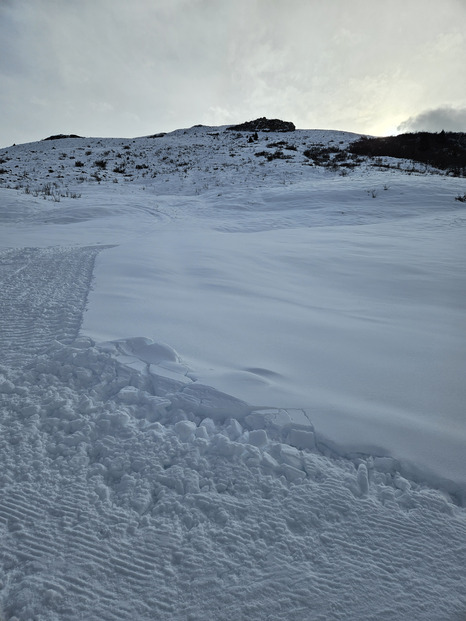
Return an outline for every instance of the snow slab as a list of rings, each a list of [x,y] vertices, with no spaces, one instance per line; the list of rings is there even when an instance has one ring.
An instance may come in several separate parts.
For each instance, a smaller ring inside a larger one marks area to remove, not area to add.
[[[462,335],[466,334],[464,224],[448,214],[413,219],[360,227],[342,226],[230,233],[179,225],[165,225],[163,232],[139,236],[136,243],[123,244],[98,255],[95,286],[84,322],[84,331],[99,340],[143,333],[173,346],[191,372],[190,377],[257,406],[306,409],[323,438],[341,450],[390,455],[415,464],[434,475],[464,484],[466,480],[464,453],[466,434],[464,420],[466,352]]]

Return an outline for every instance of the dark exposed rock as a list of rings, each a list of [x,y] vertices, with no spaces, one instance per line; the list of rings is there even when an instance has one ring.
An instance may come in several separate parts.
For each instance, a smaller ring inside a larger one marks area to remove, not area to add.
[[[279,120],[280,119],[267,119],[266,117],[262,117],[255,120],[242,123],[242,124],[231,126],[227,128],[228,130],[239,131],[258,132],[256,131],[269,132],[288,132],[296,130],[295,126],[292,122]]]
[[[82,137],[75,134],[71,134],[67,135],[63,134],[56,134],[58,135],[53,135],[43,139],[43,141],[54,140],[64,139],[71,138],[82,138]]]

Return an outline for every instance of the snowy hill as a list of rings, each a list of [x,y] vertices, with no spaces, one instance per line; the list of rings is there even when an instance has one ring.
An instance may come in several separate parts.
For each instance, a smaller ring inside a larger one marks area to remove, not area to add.
[[[5,619],[190,619],[381,619],[456,620],[466,613],[465,543],[466,529],[465,319],[465,229],[464,180],[410,161],[353,155],[348,147],[360,136],[336,131],[243,132],[220,127],[197,127],[137,139],[63,137],[0,149],[0,427],[0,609]]]

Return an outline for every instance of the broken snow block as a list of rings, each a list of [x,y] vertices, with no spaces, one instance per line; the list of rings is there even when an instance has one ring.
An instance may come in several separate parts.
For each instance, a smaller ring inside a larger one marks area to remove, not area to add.
[[[290,482],[295,482],[301,480],[303,480],[306,476],[305,472],[288,464],[282,463],[280,468],[286,479]]]
[[[267,444],[268,440],[267,434],[264,429],[256,429],[258,430],[253,430],[249,432],[249,443],[257,447],[261,447]]]
[[[293,429],[293,427],[290,431],[288,440],[291,445],[299,449],[315,449],[315,437],[313,432],[300,429]]]
[[[358,468],[357,473],[357,481],[362,495],[367,495],[369,488],[368,473],[366,464],[361,463]]]
[[[194,422],[188,421],[183,420],[176,423],[175,426],[175,431],[182,442],[187,442],[193,435],[196,430],[197,426]]]
[[[294,467],[298,469],[302,469],[302,457],[300,452],[296,448],[283,444],[279,444],[279,455],[275,456],[277,460],[281,462],[289,465]]]

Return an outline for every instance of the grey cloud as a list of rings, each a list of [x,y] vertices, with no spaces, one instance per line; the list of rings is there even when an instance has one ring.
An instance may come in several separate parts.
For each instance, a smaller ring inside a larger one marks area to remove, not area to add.
[[[371,0],[336,0],[327,3],[314,0],[185,0],[81,0],[75,2],[59,0],[0,0],[0,108],[0,144],[31,140],[55,133],[76,133],[86,135],[141,135],[196,124],[239,122],[260,116],[289,118],[299,127],[322,127],[380,134],[423,109],[437,109],[443,102],[466,102],[465,82],[457,78],[462,75],[466,45],[463,23],[463,0],[433,0],[398,0],[376,3]]]
[[[406,132],[413,131],[427,131],[436,132],[444,130],[447,131],[466,131],[466,108],[456,108],[447,106],[437,108],[425,111],[415,116],[409,118],[398,126],[398,131]]]
[[[10,10],[12,6],[10,2],[5,0],[0,0],[0,75],[19,75],[27,70],[26,65],[16,53],[16,47],[19,36],[19,29],[15,19],[14,12]]]

